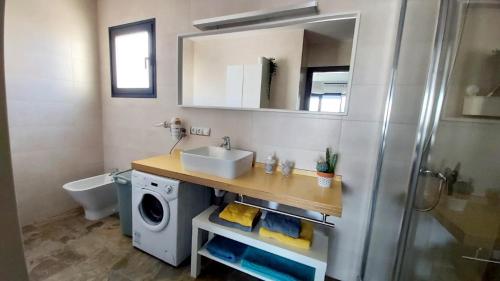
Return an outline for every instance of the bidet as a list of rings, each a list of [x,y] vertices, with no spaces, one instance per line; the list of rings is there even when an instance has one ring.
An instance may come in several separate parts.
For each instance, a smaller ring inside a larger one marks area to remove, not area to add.
[[[85,214],[85,218],[89,220],[98,220],[117,212],[117,197],[116,188],[114,183],[112,174],[104,174],[96,176],[71,182],[64,184],[63,187],[75,201],[79,203],[84,208]]]

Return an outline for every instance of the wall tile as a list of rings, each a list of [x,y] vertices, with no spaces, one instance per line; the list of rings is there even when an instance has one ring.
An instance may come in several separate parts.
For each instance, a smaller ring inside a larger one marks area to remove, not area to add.
[[[16,191],[21,222],[24,225],[61,213],[78,206],[61,187],[64,183],[102,173],[104,166],[102,143],[102,116],[99,87],[96,27],[96,1],[85,1],[77,0],[57,1],[48,5],[42,2],[26,0],[17,0],[7,2],[5,25],[5,62],[8,111]]]
[[[397,83],[399,85],[403,84],[410,85],[420,85],[425,84],[429,68],[429,60],[432,49],[432,42],[409,42],[403,41],[401,48],[401,51],[399,59],[400,60],[399,65],[410,65],[413,67],[402,67],[398,70]]]
[[[384,85],[388,78],[388,71],[380,71],[381,69],[388,70],[389,68],[391,56],[391,46],[390,42],[379,44],[370,44],[358,45],[356,52],[356,56],[353,71],[353,76],[352,85]]]
[[[380,123],[376,122],[345,121],[342,121],[342,132],[339,150],[344,154],[346,154],[350,157],[362,158],[376,154],[376,150],[378,147],[378,140],[380,133]]]
[[[366,121],[378,121],[382,120],[384,111],[385,101],[387,90],[385,85],[353,85],[349,94],[348,109],[348,114],[343,119],[347,120]]]
[[[338,146],[341,126],[341,120],[313,118],[303,118],[299,116],[290,116],[277,113],[260,113],[253,116],[252,141],[257,146],[265,144],[290,148],[309,150],[323,150],[329,146]]]
[[[496,123],[482,123],[451,121],[441,121],[435,141],[431,149],[431,157],[429,165],[431,168],[442,171],[446,168],[453,168],[459,165],[459,180],[470,181],[474,187],[474,191],[480,196],[489,189],[499,190],[498,183],[500,179],[498,168],[500,165],[500,150],[496,148],[500,142],[500,124]]]
[[[391,114],[391,122],[400,123],[417,124],[419,120],[420,112],[420,108],[425,91],[425,85],[411,85],[399,84],[395,86],[396,94],[393,99]]]

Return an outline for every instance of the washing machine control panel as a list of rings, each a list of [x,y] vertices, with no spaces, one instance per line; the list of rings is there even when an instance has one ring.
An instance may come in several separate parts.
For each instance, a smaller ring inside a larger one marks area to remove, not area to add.
[[[136,171],[134,171],[133,176],[133,186],[139,188],[143,188],[152,190],[160,193],[169,199],[172,199],[176,197],[178,192],[179,181],[171,179],[145,173]]]
[[[169,185],[170,186],[167,186],[165,190],[167,194],[171,194],[173,191],[173,187]]]

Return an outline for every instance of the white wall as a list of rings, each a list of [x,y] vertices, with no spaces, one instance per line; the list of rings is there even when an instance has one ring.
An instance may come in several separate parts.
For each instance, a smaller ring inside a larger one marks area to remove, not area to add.
[[[307,44],[307,67],[333,66],[342,66],[349,65],[350,63],[352,47],[352,40],[336,40],[332,39],[330,42],[312,43]]]
[[[101,123],[102,117],[98,84],[98,63],[96,27],[96,0],[59,0],[50,2],[30,0],[9,0],[6,4],[5,39],[5,57],[7,97],[11,147],[17,198],[21,221],[23,225],[58,214],[64,211],[77,206],[63,190],[62,185],[67,182],[102,173],[103,169],[102,131]]]
[[[218,144],[222,136],[229,135],[234,146],[255,151],[260,162],[271,152],[276,152],[279,158],[295,160],[297,168],[314,169],[314,160],[324,153],[325,146],[330,146],[341,153],[337,172],[344,177],[343,218],[330,218],[338,226],[330,232],[330,241],[328,275],[343,280],[354,280],[359,268],[368,203],[373,180],[374,166],[377,154],[381,115],[387,87],[388,69],[393,49],[397,0],[363,1],[340,0],[319,2],[321,13],[361,11],[360,30],[348,116],[305,115],[301,114],[220,110],[186,109],[177,107],[177,81],[176,34],[197,31],[191,24],[191,20],[303,2],[299,0],[278,1],[260,0],[194,0],[190,1],[174,0],[129,1],[113,0],[99,0],[98,5],[101,66],[101,90],[102,94],[105,167],[128,168],[132,160],[167,153],[173,143],[167,130],[151,126],[174,116],[181,117],[187,125],[212,127],[212,137],[200,137],[192,136],[182,141],[180,147],[185,148],[209,144]],[[111,99],[110,94],[108,26],[156,17],[158,99]]]

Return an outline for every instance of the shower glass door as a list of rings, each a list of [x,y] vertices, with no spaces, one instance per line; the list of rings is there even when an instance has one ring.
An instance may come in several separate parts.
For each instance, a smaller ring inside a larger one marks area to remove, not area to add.
[[[433,92],[423,106],[421,121],[430,124],[421,136],[421,157],[414,168],[413,193],[409,195],[407,214],[402,230],[403,236],[397,268],[394,276],[396,280],[434,280],[461,281],[500,280],[500,1],[476,1],[442,0],[439,10],[439,21],[436,39],[443,44],[437,44],[440,53],[435,57],[434,67],[430,67],[428,90]]]

